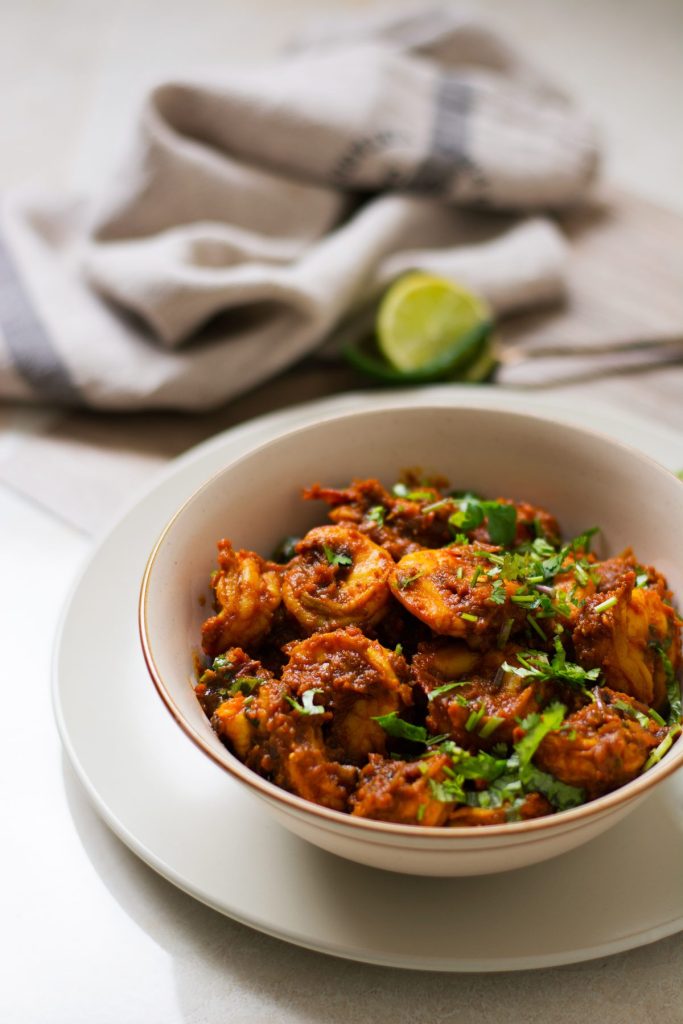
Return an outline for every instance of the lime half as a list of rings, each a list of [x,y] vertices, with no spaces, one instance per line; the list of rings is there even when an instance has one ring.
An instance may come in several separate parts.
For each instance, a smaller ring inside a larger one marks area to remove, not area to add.
[[[459,341],[479,326],[490,321],[491,313],[484,301],[466,288],[449,280],[425,273],[415,272],[399,278],[386,292],[379,307],[376,325],[378,346],[388,363],[396,369],[406,373],[416,372],[437,362],[457,347]]]

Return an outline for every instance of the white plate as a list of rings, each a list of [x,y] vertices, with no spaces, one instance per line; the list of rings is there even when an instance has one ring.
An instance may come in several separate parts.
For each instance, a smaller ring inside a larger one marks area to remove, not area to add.
[[[490,971],[544,967],[580,961],[636,947],[683,930],[683,777],[678,774],[611,831],[577,850],[539,866],[507,874],[467,879],[433,879],[388,874],[341,860],[299,840],[271,821],[265,809],[195,748],[168,715],[149,680],[139,648],[136,623],[138,589],[147,554],[170,515],[212,472],[284,429],[353,407],[377,406],[395,401],[396,395],[363,395],[329,399],[265,417],[212,439],[173,463],[149,492],[116,525],[97,548],[77,584],[63,618],[55,656],[54,697],[57,720],[65,749],[102,818],[133,851],[168,880],[215,909],[264,932],[322,952],[389,966],[455,971]],[[601,429],[636,445],[674,469],[681,457],[678,435],[644,421],[614,413],[550,407],[548,401],[508,392],[448,387],[402,393],[404,403],[455,404],[461,399],[502,408],[536,410]]]

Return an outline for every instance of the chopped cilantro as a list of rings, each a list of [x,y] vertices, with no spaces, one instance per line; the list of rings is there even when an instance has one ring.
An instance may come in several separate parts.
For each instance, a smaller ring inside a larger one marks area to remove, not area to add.
[[[547,638],[545,634],[539,625],[537,620],[532,616],[528,616],[526,622],[527,620],[528,625],[532,627],[542,640],[545,641]]]
[[[509,546],[513,543],[516,529],[517,513],[514,505],[503,504],[495,502],[486,502],[485,506],[488,520],[488,530],[492,543],[505,547]]]
[[[542,681],[556,679],[567,683],[586,693],[588,681],[592,683],[599,679],[600,668],[585,669],[580,665],[567,661],[566,654],[560,639],[557,635],[554,639],[555,654],[551,660],[545,651],[532,650],[518,653],[517,658],[519,666],[512,665],[506,662],[502,666],[505,671],[509,671],[521,678],[532,678]]]
[[[428,695],[428,701],[432,701],[438,697],[456,688],[470,684],[470,680],[463,680],[461,681],[456,681],[443,684],[430,691]]]
[[[612,706],[636,719],[643,728],[648,729],[649,727],[649,722],[648,715],[645,714],[625,701],[619,699],[612,701]]]
[[[221,674],[231,669],[233,666],[232,662],[225,653],[223,653],[216,656],[213,661],[211,667],[212,671]]]
[[[440,782],[433,779],[428,780],[429,787],[431,794],[438,802],[445,803],[465,803],[466,799],[466,794],[461,785],[456,778],[448,778]]]
[[[671,661],[667,653],[662,644],[657,641],[651,641],[650,645],[654,650],[660,659],[665,677],[668,701],[669,701],[669,710],[668,723],[672,725],[680,722],[683,715],[680,686],[674,669]]]
[[[452,505],[452,499],[448,497],[439,500],[423,507],[422,512],[427,513],[432,512],[447,505]]]
[[[502,650],[508,642],[514,623],[514,619],[510,618],[506,618],[498,635],[496,644],[497,648]]]
[[[327,545],[323,545],[324,553],[328,563],[332,566],[347,566],[352,565],[352,558],[348,555],[336,552]]]
[[[430,501],[433,497],[433,491],[429,490],[411,490],[403,483],[398,483],[393,486],[392,491],[396,497],[405,498],[411,501]]]
[[[285,697],[291,706],[301,714],[308,715],[319,715],[325,713],[325,708],[321,705],[314,704],[315,695],[322,693],[322,689],[312,688],[303,693],[300,703],[290,696]]]
[[[502,605],[506,603],[506,590],[505,585],[502,580],[496,580],[493,585],[489,600],[495,604]]]
[[[562,782],[553,776],[533,766],[528,766],[525,775],[525,788],[530,792],[534,791],[542,793],[557,810],[567,810],[582,804],[585,800],[584,790]]]
[[[516,506],[494,501],[484,501],[471,494],[466,494],[457,501],[458,509],[450,516],[448,521],[450,526],[460,531],[468,533],[480,526],[486,517],[488,533],[492,543],[504,547],[510,546],[514,541],[517,517]]]
[[[419,743],[426,744],[432,740],[432,738],[425,727],[415,725],[405,721],[399,717],[398,712],[395,711],[388,714],[380,716],[373,716],[373,720],[377,722],[387,734],[395,738],[404,739]]]
[[[498,727],[498,726],[504,722],[504,718],[497,716],[490,716],[479,731],[478,735],[484,739],[489,738]]]
[[[521,740],[514,744],[514,749],[519,759],[520,769],[524,769],[530,762],[542,740],[549,732],[559,729],[566,715],[566,707],[558,702],[553,702],[540,714],[533,714],[524,719],[521,725],[525,733]]]
[[[465,725],[465,729],[469,732],[474,732],[479,723],[485,714],[486,708],[483,702],[479,707],[471,712]]]
[[[659,761],[670,748],[674,740],[681,732],[681,725],[679,724],[670,729],[666,736],[652,752],[643,766],[642,772],[646,771]]]
[[[484,512],[483,505],[478,499],[465,498],[458,502],[459,508],[448,518],[449,525],[462,532],[467,533],[477,528],[484,521]]]
[[[402,577],[398,579],[398,585],[399,589],[404,590],[413,583],[423,576],[427,571],[425,568],[412,575],[407,577]]]
[[[384,526],[385,508],[381,505],[377,505],[371,507],[366,514],[366,517],[370,520],[374,522],[379,526]]]

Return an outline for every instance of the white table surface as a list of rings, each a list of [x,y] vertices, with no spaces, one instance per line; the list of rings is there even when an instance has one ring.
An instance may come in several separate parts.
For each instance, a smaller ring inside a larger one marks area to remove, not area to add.
[[[99,821],[61,753],[50,708],[49,685],[51,651],[61,607],[93,540],[0,485],[0,536],[3,712],[0,721],[0,781],[2,816],[0,915],[0,1020],[9,1024],[174,1024],[332,1022],[511,1022],[600,1020],[602,1024],[683,1022],[683,935],[622,955],[569,968],[488,976],[446,976],[368,967],[313,954],[257,934],[196,903],[144,867]],[[320,10],[320,0],[192,0],[116,0],[4,0],[0,3],[1,187],[28,180],[64,186],[91,182],[109,163],[121,141],[132,106],[150,78],[200,64],[257,59],[269,54],[292,30],[298,18]],[[681,125],[683,6],[678,0],[544,3],[540,0],[481,0],[480,6],[573,90],[602,125],[609,149],[608,167],[612,178],[651,197],[683,209],[683,136]],[[46,413],[7,407],[0,409],[0,453],[43,426]],[[372,4],[350,1],[325,7],[365,8]]]

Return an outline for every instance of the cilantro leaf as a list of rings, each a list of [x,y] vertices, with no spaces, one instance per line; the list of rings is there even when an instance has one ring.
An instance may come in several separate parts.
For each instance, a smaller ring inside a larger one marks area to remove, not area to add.
[[[645,772],[661,759],[670,748],[677,736],[681,733],[682,729],[681,725],[677,724],[671,728],[665,737],[651,753],[641,771],[641,773]]]
[[[539,682],[553,679],[565,682],[587,694],[587,683],[597,681],[600,675],[600,668],[595,668],[588,670],[577,664],[567,661],[565,651],[559,637],[555,637],[554,642],[555,652],[552,661],[544,651],[532,650],[518,653],[517,658],[521,665],[515,666],[505,662],[502,667],[507,671],[511,672],[521,678],[536,678]]]
[[[662,644],[656,641],[652,641],[650,645],[658,656],[661,662],[665,677],[668,701],[669,701],[669,724],[672,725],[680,722],[683,714],[681,695],[681,689],[677,677],[671,661],[667,653]]]
[[[456,681],[443,684],[430,691],[427,698],[430,702],[456,688],[470,684],[470,680],[463,680],[461,681]]]
[[[406,484],[399,482],[393,486],[392,491],[396,497],[405,498],[408,500],[417,502],[422,501],[433,501],[434,495],[432,491],[419,489],[410,490]]]
[[[467,497],[458,502],[459,508],[448,519],[449,525],[462,532],[467,533],[477,528],[484,521],[484,511],[482,503],[477,499]]]
[[[585,801],[584,790],[562,782],[553,776],[531,765],[526,769],[524,782],[526,790],[542,793],[557,810],[566,810],[579,805]]]
[[[487,522],[488,530],[492,543],[504,547],[509,547],[514,541],[516,529],[517,515],[515,506],[496,502],[484,502],[483,507],[487,515]]]
[[[427,744],[432,738],[425,727],[415,725],[405,721],[399,717],[398,712],[395,711],[388,714],[380,716],[373,716],[373,720],[378,722],[387,734],[395,738],[404,739],[419,743]]]
[[[520,769],[523,770],[530,762],[543,739],[549,732],[559,729],[565,717],[567,709],[564,705],[558,702],[554,702],[547,707],[543,713],[528,716],[521,724],[526,733],[521,740],[514,744],[514,749],[519,761]]]
[[[213,660],[211,667],[212,670],[218,674],[222,674],[230,670],[233,666],[232,662],[225,653],[223,653],[216,656]]]
[[[377,505],[372,507],[366,512],[366,517],[370,520],[374,522],[379,526],[384,526],[385,508],[381,505]]]
[[[649,729],[649,716],[625,701],[619,699],[612,701],[612,706],[613,706],[638,721],[641,726],[646,729]]]
[[[302,714],[311,716],[324,714],[325,708],[321,705],[314,704],[315,695],[322,693],[322,689],[316,688],[312,688],[303,693],[300,703],[293,698],[287,695],[286,699],[295,710]]]
[[[413,583],[423,576],[427,571],[427,569],[423,569],[410,576],[406,577],[402,577],[398,579],[398,585],[399,589],[404,590]]]
[[[332,566],[347,566],[352,565],[352,558],[348,555],[336,552],[327,545],[323,545],[324,553],[328,563]]]

